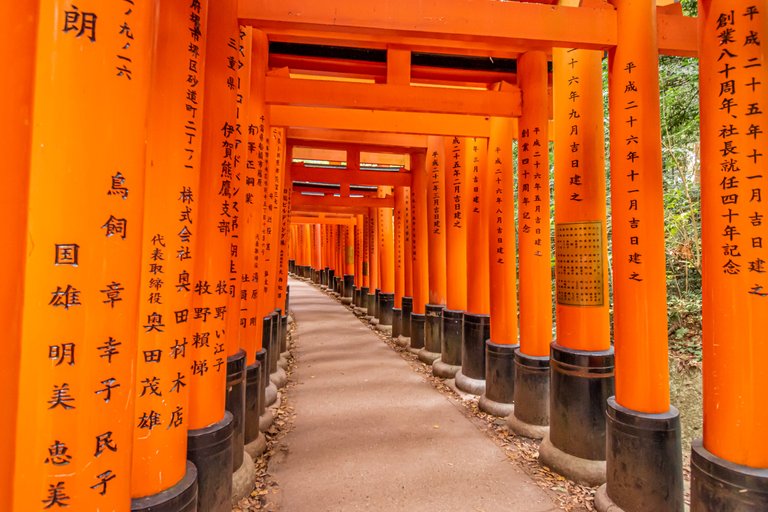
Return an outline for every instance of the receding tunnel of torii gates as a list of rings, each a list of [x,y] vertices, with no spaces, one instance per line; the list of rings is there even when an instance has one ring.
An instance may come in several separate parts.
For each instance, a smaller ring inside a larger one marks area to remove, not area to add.
[[[447,0],[440,2],[208,0],[45,1],[0,4],[0,54],[10,72],[0,76],[6,172],[0,173],[3,232],[1,313],[6,327],[0,396],[7,418],[0,428],[0,509],[14,511],[220,512],[254,510],[554,510],[739,512],[768,510],[768,412],[759,397],[768,386],[766,331],[768,308],[763,188],[768,170],[768,3],[764,0]],[[683,354],[696,375],[680,389],[678,369]],[[692,302],[681,322],[680,301]]]

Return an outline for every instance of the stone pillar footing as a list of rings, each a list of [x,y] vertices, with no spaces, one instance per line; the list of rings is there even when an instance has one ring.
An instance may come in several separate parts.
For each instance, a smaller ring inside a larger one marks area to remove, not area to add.
[[[543,438],[539,448],[539,461],[557,473],[566,477],[580,484],[591,486],[595,486],[602,485],[606,480],[606,461],[602,460],[593,460],[585,459],[571,455],[554,446],[550,440],[550,436],[548,435]]]
[[[233,415],[226,410],[223,419],[207,427],[200,429],[193,429],[188,432],[188,443],[187,454],[188,458],[198,469],[198,510],[209,512],[231,512],[232,478],[232,456]]]
[[[275,418],[274,412],[269,408],[259,417],[259,428],[261,432],[267,432],[274,422]]]
[[[485,354],[485,376],[486,386],[485,393],[481,397],[478,405],[481,410],[489,414],[500,417],[506,417],[513,412],[515,381],[515,352],[520,345],[497,344],[487,339]]]
[[[442,361],[442,356],[432,362],[432,371],[433,375],[438,377],[447,379],[454,378],[456,374],[461,368],[461,366],[448,364]]]
[[[416,352],[419,360],[426,364],[431,365],[438,359],[440,358],[441,353],[431,352],[425,348],[421,348]]]
[[[265,389],[264,402],[266,408],[270,407],[277,401],[278,393],[278,387],[269,379],[269,383]]]
[[[245,368],[246,352],[241,349],[238,353],[227,358],[226,394],[225,403],[225,408],[233,415],[233,436],[232,434],[233,465],[232,469],[233,473],[242,465],[243,461],[242,457],[245,440],[245,414],[246,372]]]
[[[513,408],[512,412],[506,417],[506,423],[509,430],[517,435],[533,439],[543,439],[549,435],[549,426],[528,423],[520,419],[516,415],[516,411],[520,404],[516,404]]]
[[[426,319],[425,315],[411,312],[410,321],[411,334],[410,341],[410,346],[409,350],[414,353],[417,353],[424,348],[425,336],[425,323]]]
[[[287,374],[283,368],[277,367],[275,371],[270,374],[270,381],[275,384],[278,389],[282,389],[286,385],[287,381]]]
[[[549,408],[550,358],[546,356],[539,357],[526,355],[518,348],[514,353],[515,365],[514,410],[507,418],[507,424],[511,431],[519,435],[535,439],[543,439],[549,432]]]
[[[647,414],[628,409],[620,405],[612,397],[608,399],[606,412],[607,424],[606,436],[607,448],[605,497],[621,510],[654,510],[674,512],[684,512],[680,419],[679,412],[673,407],[661,414]]]
[[[256,469],[252,458],[248,453],[244,451],[240,458],[242,459],[242,463],[232,476],[232,491],[231,504],[234,505],[239,501],[249,495],[254,490],[257,476]]]
[[[466,393],[480,396],[480,395],[484,394],[486,386],[486,381],[483,379],[476,379],[465,375],[461,369],[455,374],[455,384],[458,389]]]
[[[406,337],[401,334],[401,335],[397,337],[395,341],[397,345],[404,348],[409,347],[410,343],[410,338]]]
[[[197,512],[197,470],[193,462],[187,461],[185,474],[180,482],[169,488],[156,494],[131,500],[131,512]]]
[[[716,510],[718,512],[755,512],[768,510],[768,469],[759,469],[733,463],[716,456],[705,448],[701,440],[697,439],[692,442],[691,471],[691,512],[707,512]]]
[[[259,435],[252,441],[245,445],[245,452],[254,460],[261,456],[265,452],[266,448],[266,438],[263,433],[259,432]]]

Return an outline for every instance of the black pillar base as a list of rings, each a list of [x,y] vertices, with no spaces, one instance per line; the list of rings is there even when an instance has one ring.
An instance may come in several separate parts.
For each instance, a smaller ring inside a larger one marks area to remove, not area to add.
[[[485,392],[481,397],[478,404],[479,408],[489,414],[500,417],[507,417],[513,410],[515,383],[515,353],[520,345],[497,344],[487,339],[485,355],[485,377],[486,385]]]
[[[351,303],[352,295],[353,297],[354,283],[354,275],[346,274],[343,277],[343,287],[342,296],[347,299],[348,299],[347,303]]]
[[[231,512],[232,478],[232,450],[233,416],[226,410],[223,419],[205,428],[188,431],[188,440],[187,457],[198,469],[198,510],[208,512]]]
[[[424,347],[419,353],[419,359],[428,364],[431,364],[440,357],[442,348],[442,316],[445,305],[426,304],[425,315],[426,319],[425,324]]]
[[[440,358],[433,363],[433,375],[444,378],[453,378],[461,368],[463,335],[463,322],[464,312],[455,310],[443,309],[442,316]]]
[[[425,332],[426,316],[423,314],[413,313],[412,311],[410,318],[410,328],[411,332],[410,341],[410,346],[409,350],[413,353],[417,353],[423,350],[425,341]]]
[[[259,426],[259,418],[263,409],[262,403],[264,391],[263,386],[263,382],[260,362],[258,360],[246,367],[245,417],[244,444],[250,444],[258,438],[260,433]]]
[[[691,512],[755,512],[768,510],[768,468],[759,469],[733,463],[716,456],[704,448],[701,439],[692,442],[691,471]]]
[[[131,512],[197,512],[197,470],[195,466],[192,462],[186,461],[186,471],[181,481],[169,488],[156,494],[140,498],[135,498],[131,500]]]
[[[393,321],[394,293],[379,292],[379,302],[380,308],[378,312],[379,314],[379,325],[386,326],[391,326]]]
[[[392,312],[392,338],[396,340],[399,338],[402,328],[402,308],[393,307]]]
[[[401,306],[401,328],[400,335],[401,339],[406,339],[410,338],[411,332],[410,323],[410,319],[413,307],[413,301],[412,297],[403,297]]]
[[[295,264],[295,260],[288,260],[288,265],[289,273],[294,274],[295,274],[295,269],[296,265]]]
[[[367,305],[366,303],[367,317],[370,318],[375,317],[376,309],[376,297],[375,293],[370,293],[370,290],[366,299]]]
[[[607,399],[614,395],[614,352],[612,346],[608,351],[592,352],[573,350],[551,343],[550,412],[550,431],[540,447],[540,459],[543,463],[575,481],[591,485],[605,484],[606,428],[605,414]]]
[[[280,342],[279,338],[280,332],[280,320],[281,316],[277,311],[273,311],[270,315],[270,342],[267,350],[269,358],[269,374],[273,373],[277,371],[277,364],[279,357],[279,352]]]
[[[607,400],[607,422],[607,484],[601,488],[595,502],[599,511],[602,506],[612,505],[624,511],[645,511],[684,512],[680,418],[678,410],[673,407],[663,414],[646,414],[628,409],[616,403],[614,396]],[[600,512],[608,512],[607,507]]]
[[[233,415],[233,428],[232,443],[233,463],[232,472],[234,472],[242,466],[243,458],[243,451],[245,435],[245,396],[246,392],[245,371],[246,352],[241,349],[238,353],[227,358],[227,371],[225,408]]]
[[[258,403],[259,407],[258,414],[259,416],[263,415],[266,409],[267,405],[265,397],[266,389],[269,384],[268,359],[268,353],[266,349],[262,348],[255,354],[256,361],[259,365],[260,386]]]
[[[359,308],[366,310],[369,306],[369,287],[365,286],[360,288],[360,303]]]
[[[490,336],[490,316],[483,314],[464,313],[464,335],[462,347],[462,368],[456,375],[456,385],[459,390],[472,394],[481,395],[485,392],[485,354],[486,342]]]
[[[518,435],[535,439],[542,439],[549,433],[550,373],[550,359],[547,355],[543,357],[529,356],[522,353],[519,348],[515,352],[515,365],[514,412],[507,417],[507,424],[510,430]]]
[[[280,318],[280,354],[287,352],[288,346],[287,348],[288,332],[288,316],[283,314]]]
[[[374,318],[378,321],[380,314],[380,297],[381,293],[380,289],[376,288],[374,292],[375,297],[374,300],[375,305],[374,308]]]

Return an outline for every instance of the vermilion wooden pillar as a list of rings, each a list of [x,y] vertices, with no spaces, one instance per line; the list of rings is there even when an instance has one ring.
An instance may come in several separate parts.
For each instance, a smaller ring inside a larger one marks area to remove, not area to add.
[[[489,221],[492,207],[491,198],[492,187],[490,181],[485,178],[489,174],[488,147],[488,138],[471,138],[466,141],[467,149],[465,158],[467,169],[467,202],[468,206],[466,210],[467,224],[467,313],[487,315],[490,313],[489,245],[490,241]]]
[[[655,5],[633,0],[615,1],[620,27],[618,45],[609,55],[609,78],[611,142],[611,184],[615,354],[616,360],[616,395],[607,401],[607,487],[601,488],[601,495],[627,510],[683,510],[683,498],[679,414],[669,403],[664,225],[659,99],[657,30]]]
[[[377,298],[380,291],[379,276],[379,246],[378,223],[378,213],[376,208],[368,208],[368,225],[370,239],[369,250],[369,294],[367,298],[367,316],[371,320],[378,317],[377,306]]]
[[[411,227],[412,245],[413,297],[413,308],[410,321],[410,351],[417,352],[424,348],[426,308],[429,298],[429,287],[428,270],[429,266],[428,249],[428,222],[429,211],[427,201],[427,179],[426,154],[421,152],[411,154],[411,172],[412,188],[411,199],[412,223]]]
[[[380,285],[379,302],[377,310],[379,322],[376,329],[391,329],[393,310],[395,298],[395,279],[394,226],[394,208],[378,208],[379,224],[380,256],[379,260],[380,276]],[[392,187],[386,186],[379,186],[378,197],[390,197],[394,194]]]
[[[768,424],[763,394],[768,385],[768,375],[764,367],[768,352],[764,336],[768,314],[768,280],[765,273],[768,250],[766,223],[765,181],[768,170],[768,71],[768,5],[764,2],[707,0],[699,2],[702,228],[704,436],[693,442],[691,511],[711,510],[712,503],[722,504],[723,510],[756,510],[768,508],[768,450],[764,437]]]
[[[486,187],[485,197],[488,210],[489,268],[490,316],[482,314],[468,315],[465,319],[465,342],[485,347],[486,339],[501,347],[515,347],[518,339],[517,304],[516,240],[515,231],[515,203],[512,144],[517,123],[510,119],[492,117],[490,138],[488,142],[487,170],[481,185]],[[479,368],[474,368],[473,377],[481,381],[486,378],[485,364]],[[493,408],[494,403],[488,402],[487,409]],[[483,399],[484,405],[489,400]]]
[[[444,181],[445,199],[443,203],[445,210],[446,250],[446,307],[443,311],[441,345],[441,357],[433,363],[433,375],[445,378],[453,378],[461,368],[464,349],[463,342],[463,319],[467,304],[467,200],[466,140],[455,136],[444,138],[445,150],[444,158],[445,164]]]
[[[427,364],[431,364],[440,357],[442,340],[442,313],[446,303],[446,230],[445,207],[445,142],[443,137],[429,136],[427,150],[427,182],[428,256],[429,260],[428,271],[429,302],[426,307],[425,336],[425,347],[419,354],[420,359]]]
[[[356,284],[357,288],[362,288],[363,284],[363,244],[364,218],[362,214],[355,215],[355,256],[356,260],[355,264]]]
[[[408,198],[407,187],[394,187],[394,194],[395,203],[394,214],[394,299],[392,319],[392,338],[396,340],[399,338],[402,328],[402,311],[405,286],[405,228],[406,206]]]
[[[24,5],[14,6],[9,20],[37,35],[37,49],[30,54],[24,37],[14,41],[14,50],[31,61],[14,69],[12,79],[23,85],[34,84],[34,93],[4,89],[13,99],[34,101],[31,125],[9,125],[15,132],[7,141],[19,141],[19,147],[9,147],[10,163],[26,165],[4,171],[3,184],[9,183],[5,174],[18,173],[17,180],[29,178],[28,225],[9,229],[7,237],[24,232],[26,264],[22,274],[24,294],[19,305],[22,314],[5,327],[20,333],[21,344],[18,378],[18,415],[9,411],[6,421],[16,421],[13,493],[3,494],[0,501],[13,500],[8,510],[110,510],[128,512],[130,505],[132,430],[136,425],[163,429],[156,418],[135,416],[133,387],[136,358],[160,358],[168,353],[137,353],[137,324],[163,329],[169,318],[138,318],[138,311],[147,106],[149,98],[154,9],[142,2],[128,11],[118,3],[81,3],[78,9],[65,3],[44,2],[40,3],[37,29],[31,26],[33,13]],[[30,118],[23,102],[3,123]],[[31,126],[32,138],[29,156],[22,155]],[[35,68],[35,81],[27,81],[33,61]],[[118,27],[129,23],[131,39]],[[25,206],[21,196],[9,204]],[[3,222],[11,223],[24,211]],[[8,246],[6,253],[22,249]]]
[[[0,5],[0,29],[4,35],[4,44],[0,45],[0,60],[13,69],[14,73],[3,73],[0,77],[0,116],[4,121],[2,125],[2,140],[6,142],[4,153],[8,171],[0,174],[0,210],[5,221],[4,226],[6,242],[11,249],[4,251],[0,259],[0,275],[8,290],[0,295],[0,309],[5,330],[5,356],[0,366],[0,402],[6,405],[6,420],[0,427],[0,509],[12,511],[17,410],[19,395],[19,366],[21,350],[21,329],[26,243],[30,155],[37,27],[39,6],[36,1],[18,5],[7,3]]]
[[[196,132],[202,128],[202,111],[208,2],[202,2],[197,9],[184,0],[161,3],[156,23],[163,42],[158,45],[154,57],[148,125],[145,205],[143,222],[139,314],[140,319],[158,317],[163,319],[164,327],[159,329],[138,328],[138,349],[140,354],[158,352],[160,359],[138,357],[134,384],[136,398],[135,409],[138,417],[157,417],[161,422],[154,428],[134,427],[133,459],[131,469],[131,492],[134,510],[149,510],[153,507],[168,507],[172,496],[181,494],[185,502],[196,502],[196,468],[187,464],[187,426],[189,406],[188,384],[191,374],[187,349],[195,339],[190,320],[193,292],[190,282],[197,254],[195,244],[198,221],[197,205],[200,192],[201,137]],[[189,58],[196,60],[194,75],[197,83],[190,84],[187,80]],[[198,98],[199,112],[188,110],[190,92]],[[198,47],[197,55],[190,54],[190,45]],[[177,129],[186,125],[188,130]]]

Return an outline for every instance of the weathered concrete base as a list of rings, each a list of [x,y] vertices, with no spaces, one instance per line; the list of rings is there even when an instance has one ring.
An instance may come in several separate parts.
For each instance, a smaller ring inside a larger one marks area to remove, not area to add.
[[[240,467],[233,473],[232,480],[232,503],[235,504],[244,497],[248,496],[255,487],[256,479],[256,469],[253,461],[250,455],[246,452],[243,453],[243,461]]]
[[[497,402],[490,399],[484,394],[480,398],[478,404],[479,409],[496,417],[505,418],[514,411],[514,404]]]
[[[245,451],[252,459],[256,459],[262,455],[266,449],[266,438],[264,434],[260,432],[257,438],[253,441],[245,445]]]
[[[606,483],[606,461],[602,460],[593,460],[583,459],[566,453],[554,446],[547,435],[543,439],[539,448],[539,461],[556,472],[578,483],[594,487]]]
[[[377,326],[379,323],[379,319],[375,318],[376,317],[371,317],[370,322],[369,320],[370,325],[375,326]]]
[[[461,366],[455,365],[451,365],[443,362],[441,358],[437,358],[432,364],[432,371],[433,375],[438,377],[447,379],[454,378],[456,374],[461,368]]]
[[[352,303],[352,298],[350,297],[341,297],[341,303],[344,305],[351,305]]]
[[[410,347],[409,345],[408,350],[408,351],[415,355],[418,355],[423,349],[424,348]]]
[[[517,435],[534,439],[543,439],[549,435],[549,425],[537,425],[526,423],[515,416],[514,411],[514,405],[513,409],[506,418],[507,428]]]
[[[269,407],[273,405],[276,401],[278,396],[278,388],[274,383],[270,381],[268,385],[265,389],[265,407]]]
[[[273,425],[275,418],[274,412],[270,409],[268,409],[259,417],[259,429],[262,433],[265,432]]]
[[[284,369],[278,367],[275,372],[270,374],[270,381],[275,384],[275,386],[279,389],[283,388],[287,382],[287,375]]]
[[[594,499],[594,505],[598,512],[625,512],[624,510],[614,503],[608,495],[607,490],[607,484],[603,484],[597,489]]]
[[[384,325],[380,323],[377,323],[375,327],[377,331],[381,332],[387,335],[391,336],[392,332],[392,325]]]
[[[396,344],[402,347],[408,347],[410,344],[410,338],[408,337],[404,337],[402,334],[395,339]]]
[[[354,310],[355,315],[361,317],[365,317],[367,314],[367,308],[357,307],[355,307]]]
[[[417,353],[420,360],[426,364],[432,365],[434,361],[440,358],[441,354],[436,352],[430,352],[425,348],[421,348]]]
[[[279,359],[278,360],[277,364],[280,369],[284,370],[287,368],[288,364],[287,358],[285,354],[281,354]]]
[[[485,391],[486,384],[485,380],[471,378],[463,374],[460,369],[455,376],[456,387],[464,392],[475,395],[482,395]]]

